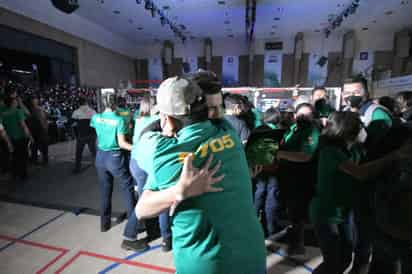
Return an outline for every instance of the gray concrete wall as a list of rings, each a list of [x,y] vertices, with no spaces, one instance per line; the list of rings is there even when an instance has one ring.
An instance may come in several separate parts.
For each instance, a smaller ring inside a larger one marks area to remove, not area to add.
[[[83,85],[103,87],[117,87],[120,80],[136,79],[134,60],[131,58],[69,34],[29,18],[4,9],[0,8],[0,24],[22,31],[30,33],[68,45],[77,49],[77,57],[80,82]]]

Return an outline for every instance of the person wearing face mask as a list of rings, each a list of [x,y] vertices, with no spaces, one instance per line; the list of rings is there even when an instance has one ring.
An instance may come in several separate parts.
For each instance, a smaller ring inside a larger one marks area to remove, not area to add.
[[[386,137],[390,132],[393,125],[393,121],[389,111],[384,107],[373,102],[370,98],[366,80],[359,76],[349,79],[344,85],[342,96],[347,109],[352,112],[358,113],[366,132],[360,132],[366,137],[363,143],[366,152],[366,159],[371,160],[378,159],[387,153],[386,144],[389,143]],[[354,228],[357,236],[355,249],[354,264],[351,274],[362,274],[367,273],[369,265],[369,261],[372,251],[372,247],[374,227],[372,218],[374,210],[372,205],[374,182],[367,184],[363,184],[358,190],[360,194],[354,209]]]
[[[326,126],[327,120],[329,116],[334,110],[330,105],[328,101],[326,89],[323,87],[315,87],[312,92],[312,103],[315,108],[316,112],[316,118],[319,119],[321,126],[324,127]]]
[[[308,205],[312,196],[315,177],[313,170],[314,157],[317,150],[320,130],[314,118],[314,107],[309,103],[303,103],[297,106],[295,116],[296,121],[285,134],[284,139],[276,156],[279,163],[279,172],[280,194],[286,202],[289,217],[292,225],[288,232],[288,246],[287,255],[302,255],[305,253],[304,242],[304,226],[307,215],[307,211]]]
[[[351,263],[353,246],[352,229],[349,220],[349,215],[354,203],[354,196],[358,185],[366,184],[369,179],[379,177],[387,168],[397,164],[404,159],[412,158],[410,145],[400,148],[380,159],[361,164],[359,154],[354,153],[352,149],[357,140],[362,124],[358,114],[351,112],[337,112],[332,114],[326,128],[322,133],[320,140],[318,162],[318,172],[316,188],[316,193],[310,205],[310,218],[313,223],[324,261],[312,272],[318,274],[342,274]]]

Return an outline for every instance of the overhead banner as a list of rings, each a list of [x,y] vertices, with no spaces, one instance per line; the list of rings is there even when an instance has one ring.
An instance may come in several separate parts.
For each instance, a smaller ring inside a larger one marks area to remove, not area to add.
[[[354,58],[353,63],[353,74],[361,74],[365,76],[366,78],[370,78],[373,67],[374,61],[374,51],[362,51]]]
[[[309,64],[308,81],[310,85],[315,86],[322,86],[326,83],[327,77],[327,61],[324,62],[322,66],[319,63],[319,61],[322,56],[321,56],[317,54],[310,54],[309,60]]]
[[[265,52],[264,65],[264,86],[267,87],[279,87],[281,86],[282,64],[282,59],[283,55],[282,51],[278,50],[266,50]]]
[[[183,66],[184,73],[191,74],[191,73],[195,73],[198,69],[198,61],[197,57],[186,57],[188,58],[184,58],[184,68]]]
[[[156,57],[158,58],[150,58],[148,64],[148,72],[149,80],[163,80],[163,75],[162,62],[160,57]],[[152,86],[156,86],[159,84],[149,84]]]
[[[238,84],[239,82],[239,60],[238,56],[225,56],[224,58],[223,56],[222,73],[222,77],[223,85],[226,86],[234,86]]]

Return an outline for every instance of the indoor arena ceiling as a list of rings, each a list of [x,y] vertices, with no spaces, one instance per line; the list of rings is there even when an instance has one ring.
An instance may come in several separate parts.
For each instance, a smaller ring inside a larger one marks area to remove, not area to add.
[[[178,26],[181,33],[189,39],[233,37],[245,37],[245,0],[152,0],[172,23]],[[341,14],[354,0],[257,0],[255,32],[255,38],[262,38],[275,40],[293,36],[298,32],[310,33],[321,32],[329,25],[328,20]],[[157,40],[174,39],[174,35],[170,28],[161,24],[159,15],[152,17],[149,11],[145,9],[144,0],[78,0],[80,7],[75,13],[135,43],[143,43]],[[337,32],[353,29],[368,31],[380,31],[396,29],[412,25],[412,0],[360,0],[360,5],[356,12],[344,19],[340,26],[334,30]],[[28,5],[32,3],[39,4],[36,0],[24,1]]]

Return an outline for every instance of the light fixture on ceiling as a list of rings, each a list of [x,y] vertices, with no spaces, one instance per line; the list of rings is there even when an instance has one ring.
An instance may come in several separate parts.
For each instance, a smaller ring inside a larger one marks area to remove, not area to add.
[[[351,15],[355,13],[360,5],[360,0],[352,0],[352,1],[340,14],[336,16],[332,14],[331,13],[328,17],[329,26],[324,29],[324,33],[327,39],[330,35],[332,30],[334,30],[339,27],[340,27],[344,20]]]
[[[363,27],[362,30],[365,31],[369,30],[369,28],[367,27]]]
[[[225,5],[225,1],[218,1],[218,4],[221,5]]]
[[[139,27],[137,28],[139,31],[143,30],[143,27]]]
[[[114,10],[113,13],[117,15],[121,13],[120,12],[119,10]]]
[[[275,17],[274,20],[275,21],[280,21],[280,18],[279,17]]]

